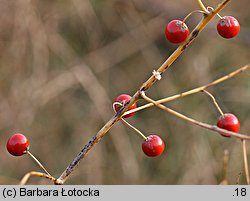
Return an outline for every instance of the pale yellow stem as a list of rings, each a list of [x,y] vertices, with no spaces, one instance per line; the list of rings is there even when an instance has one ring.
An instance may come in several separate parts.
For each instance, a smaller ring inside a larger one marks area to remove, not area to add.
[[[38,165],[47,175],[51,176],[49,173],[37,158],[27,150],[26,152]]]

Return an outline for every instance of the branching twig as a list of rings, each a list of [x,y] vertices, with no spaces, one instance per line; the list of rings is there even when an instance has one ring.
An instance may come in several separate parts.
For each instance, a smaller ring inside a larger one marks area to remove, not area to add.
[[[140,91],[145,91],[149,89],[158,79],[153,75],[144,83],[143,83],[139,90],[134,94],[130,101],[126,104],[114,115],[100,130],[85,146],[75,158],[61,175],[58,179],[62,184],[67,180],[69,176],[73,171],[79,163],[81,159],[85,157],[85,156],[88,152],[111,128],[121,117],[130,107],[133,104],[139,99],[140,95]],[[161,76],[171,65],[182,53],[186,48],[198,35],[212,19],[215,15],[223,9],[230,1],[231,0],[223,0],[221,4],[218,5],[216,9],[212,12],[205,15],[204,16],[204,17],[195,28],[189,35],[186,41],[181,44],[164,63],[160,66],[156,72],[158,72]]]
[[[153,103],[153,104],[161,109],[166,111],[172,114],[177,117],[178,117],[184,120],[199,126],[216,132],[220,134],[229,135],[229,136],[233,136],[240,139],[250,140],[250,136],[243,134],[233,132],[223,129],[220,128],[214,125],[211,125],[201,122],[195,120],[182,114],[175,111],[163,105],[158,103],[145,95],[145,94],[142,90],[141,95],[146,101]]]
[[[212,86],[216,85],[233,77],[239,74],[240,73],[250,69],[250,64],[248,64],[234,71],[229,74],[222,77],[218,79],[217,79],[210,83],[197,88],[195,88],[191,90],[175,95],[162,99],[155,101],[158,103],[163,103],[178,99],[183,97],[197,93],[202,91]],[[155,105],[151,103],[149,103],[144,105],[143,105],[134,109],[128,111],[123,114],[123,116],[127,115],[128,114],[142,110],[151,107]]]

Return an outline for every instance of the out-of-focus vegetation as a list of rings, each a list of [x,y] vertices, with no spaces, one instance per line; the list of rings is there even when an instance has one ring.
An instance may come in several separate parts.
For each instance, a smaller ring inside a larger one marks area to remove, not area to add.
[[[7,153],[5,146],[7,140],[14,132],[21,132],[29,138],[31,145],[31,152],[38,157],[53,176],[58,177],[88,141],[113,115],[111,103],[116,96],[122,93],[133,94],[138,88],[165,59],[178,47],[166,41],[164,34],[165,25],[172,19],[182,19],[190,12],[199,8],[196,0],[156,0],[152,1],[136,0],[112,0],[108,1],[94,0],[51,1],[25,0],[0,0],[0,160],[0,184],[17,184],[25,173],[39,169],[28,156],[14,157]],[[66,184],[219,184],[223,178],[223,151],[229,149],[228,179],[231,184],[235,184],[239,173],[243,170],[243,160],[241,142],[233,138],[224,138],[217,134],[190,124],[156,108],[152,108],[139,112],[128,120],[147,135],[159,134],[166,141],[166,150],[161,157],[153,158],[146,157],[141,150],[141,138],[119,121],[109,132],[88,154],[72,175]],[[244,65],[249,63],[250,37],[249,0],[233,0],[221,13],[221,15],[232,15],[238,19],[241,24],[241,32],[236,38],[229,40],[223,39],[217,34],[216,25],[219,18],[215,18],[164,75],[162,79],[149,90],[148,95],[155,99],[169,96],[207,83]],[[235,113],[241,121],[241,133],[250,133],[250,92],[249,71],[209,89],[215,96],[223,111]],[[219,114],[209,97],[201,92],[166,104],[167,106],[195,119],[215,125]],[[191,30],[199,22],[201,15],[196,13],[186,21]],[[38,184],[52,184],[48,180],[33,177],[29,183]],[[205,5],[215,6],[221,1],[205,0]],[[240,181],[245,183],[244,173]],[[142,100],[138,105],[146,103]],[[250,148],[248,141],[248,157]]]

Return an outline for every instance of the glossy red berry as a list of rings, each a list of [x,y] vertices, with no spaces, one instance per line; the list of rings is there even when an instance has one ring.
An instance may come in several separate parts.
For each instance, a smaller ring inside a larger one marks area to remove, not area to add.
[[[114,105],[115,112],[118,112],[121,108],[122,107],[129,101],[130,101],[130,100],[132,97],[126,94],[122,94],[120,95],[115,99],[113,103]],[[135,102],[134,104],[130,106],[128,110],[131,110],[136,108],[137,106]],[[124,116],[123,117],[123,118],[127,118],[132,116],[136,113],[132,113],[128,114]],[[116,104],[116,103],[120,103],[121,104]]]
[[[20,156],[22,155],[28,150],[29,146],[29,142],[27,138],[23,134],[17,133],[13,135],[8,139],[6,146],[7,149],[10,154],[16,156]]]
[[[238,119],[235,115],[228,113],[225,114],[220,116],[217,122],[217,126],[220,128],[228,130],[228,131],[237,132],[240,130],[240,123]],[[224,134],[220,134],[226,137],[231,137],[229,136]]]
[[[153,157],[161,155],[165,148],[165,146],[164,142],[159,136],[155,135],[151,135],[147,137],[147,141],[146,139],[142,144],[142,149],[145,154],[150,157]]]
[[[187,38],[189,33],[189,30],[186,24],[183,22],[179,20],[171,20],[173,21],[169,22],[165,29],[165,35],[168,40],[173,43],[175,43],[175,44],[184,42]]]
[[[239,23],[234,17],[230,16],[226,16],[219,20],[219,21],[217,25],[217,30],[220,35],[224,38],[232,38],[236,36],[239,33],[240,29],[240,25]]]

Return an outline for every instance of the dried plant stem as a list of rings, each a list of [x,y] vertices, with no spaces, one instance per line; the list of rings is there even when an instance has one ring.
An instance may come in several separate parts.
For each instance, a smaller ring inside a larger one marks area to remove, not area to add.
[[[166,111],[170,113],[175,116],[180,118],[191,123],[199,126],[216,132],[221,134],[233,136],[240,139],[250,140],[250,136],[243,134],[233,132],[223,129],[220,128],[214,125],[210,125],[202,122],[197,121],[184,115],[169,108],[163,105],[158,103],[152,99],[146,96],[145,94],[142,90],[141,95],[146,101],[153,103],[153,104],[161,109]]]
[[[24,175],[20,182],[20,185],[25,185],[28,181],[31,176],[42,177],[48,179],[52,181],[56,184],[60,184],[57,180],[57,179],[53,177],[50,175],[49,175],[39,172],[31,171],[33,172],[30,172]]]
[[[247,184],[249,185],[250,184],[249,175],[248,163],[247,156],[246,144],[246,140],[243,139],[242,142],[243,155],[244,165],[245,172]]]
[[[229,156],[229,152],[228,150],[224,150],[223,165],[223,179],[221,183],[223,185],[227,185],[229,184],[228,179],[228,166]]]
[[[185,92],[175,95],[163,99],[157,100],[155,101],[158,103],[163,103],[167,102],[190,95],[200,92],[212,86],[216,85],[233,77],[239,74],[240,73],[250,69],[250,65],[248,64],[234,71],[229,74],[222,77],[218,79],[217,79],[210,83],[202,86]],[[155,105],[151,103],[149,103],[144,105],[143,105],[134,109],[128,111],[123,114],[123,116],[128,114],[142,110],[151,107]]]
[[[50,174],[41,163],[31,152],[27,151],[26,152],[38,165],[47,175],[52,176]]]
[[[209,92],[205,90],[201,90],[211,97],[212,100],[214,104],[222,116],[223,115],[224,115],[223,111],[222,111],[217,102],[214,96]]]
[[[130,101],[121,108],[99,131],[84,147],[68,166],[58,179],[62,184],[67,180],[69,176],[88,152],[112,127],[130,107],[132,105],[140,98],[140,91],[145,91],[149,89],[158,79],[156,78],[160,76],[154,76],[156,75],[154,73],[147,81],[143,83],[139,90],[134,94]],[[220,11],[231,1],[229,0],[223,0],[221,4],[220,3],[214,11],[205,15],[204,16],[204,17],[195,28],[189,35],[186,41],[181,44],[164,63],[160,66],[156,72],[158,74],[158,72],[161,76],[171,65],[182,53],[187,47],[198,35],[219,11]]]

